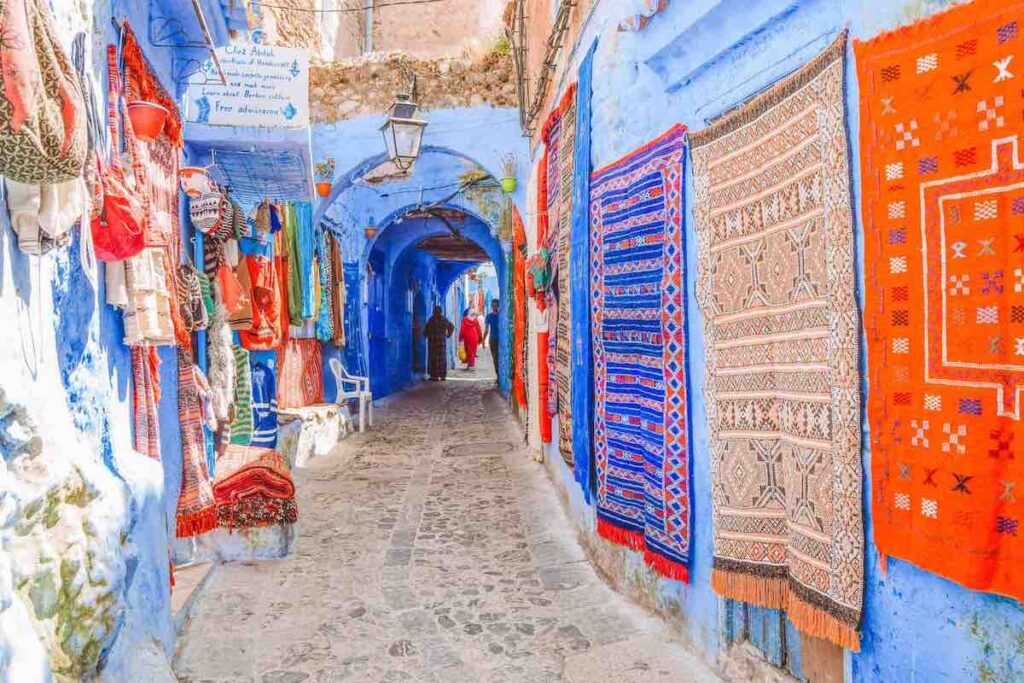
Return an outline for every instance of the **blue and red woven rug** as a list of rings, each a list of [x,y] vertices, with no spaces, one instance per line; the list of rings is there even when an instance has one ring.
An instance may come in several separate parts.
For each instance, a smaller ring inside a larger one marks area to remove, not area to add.
[[[682,222],[685,128],[677,125],[657,139],[593,174],[591,181],[591,296],[594,331],[595,415],[594,450],[598,484],[598,532],[602,537],[644,552],[647,563],[661,575],[687,582],[691,540],[690,471],[688,437],[683,230]]]

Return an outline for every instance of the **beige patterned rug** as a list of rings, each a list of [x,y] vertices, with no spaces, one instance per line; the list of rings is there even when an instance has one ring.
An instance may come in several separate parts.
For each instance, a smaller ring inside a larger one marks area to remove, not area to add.
[[[718,594],[760,605],[785,610],[797,629],[853,650],[859,650],[858,626],[862,607],[864,546],[860,425],[859,330],[853,266],[853,236],[844,95],[845,34],[803,68],[697,134],[691,134],[699,247],[698,299],[706,322],[706,400],[711,441],[715,555],[712,582]]]

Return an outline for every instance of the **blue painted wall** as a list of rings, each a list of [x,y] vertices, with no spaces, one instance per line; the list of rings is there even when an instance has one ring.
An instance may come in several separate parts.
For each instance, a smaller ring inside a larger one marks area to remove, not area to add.
[[[694,130],[801,65],[847,25],[853,38],[864,38],[943,8],[948,2],[920,0],[761,0],[755,3],[697,0],[671,3],[640,33],[617,32],[618,3],[600,3],[590,16],[570,54],[571,66],[558,74],[559,90],[574,80],[585,51],[598,38],[594,65],[591,162],[594,168],[607,164],[682,121]],[[891,560],[883,573],[871,529],[870,478],[865,476],[866,588],[861,652],[847,657],[848,672],[854,681],[954,681],[977,680],[1006,681],[1024,679],[1024,609],[1014,600],[966,589],[904,561]],[[713,660],[725,648],[720,634],[723,604],[709,586],[712,553],[709,451],[702,387],[705,381],[703,323],[694,297],[697,246],[691,209],[686,209],[686,221],[693,460],[694,554],[690,585],[660,580],[654,590],[663,608],[682,619],[688,636]],[[858,89],[851,51],[847,67],[847,97],[855,214],[860,200]],[[561,485],[569,489],[575,518],[591,525],[593,513],[556,453],[549,453],[549,463]],[[868,473],[871,455],[864,421],[864,469]],[[692,175],[687,169],[688,206],[693,207]],[[858,249],[862,250],[863,223],[857,215]],[[862,274],[864,254],[859,250],[857,267]]]

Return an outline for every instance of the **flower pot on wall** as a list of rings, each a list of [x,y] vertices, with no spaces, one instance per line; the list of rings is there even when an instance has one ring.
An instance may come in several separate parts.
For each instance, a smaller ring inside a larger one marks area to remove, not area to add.
[[[375,226],[368,226],[364,228],[364,234],[368,240],[374,239],[377,234],[378,230]]]
[[[330,194],[332,185],[329,181],[321,181],[316,183],[316,191],[320,197],[326,197]]]
[[[136,137],[145,142],[151,142],[155,140],[163,129],[168,115],[168,110],[162,106],[151,102],[139,101],[128,104],[128,113]]]
[[[505,194],[511,194],[515,192],[517,188],[517,179],[514,177],[503,177],[500,182],[502,190]]]

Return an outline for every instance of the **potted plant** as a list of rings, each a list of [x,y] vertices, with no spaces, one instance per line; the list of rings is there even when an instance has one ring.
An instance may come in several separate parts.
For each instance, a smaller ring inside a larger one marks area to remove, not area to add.
[[[333,157],[329,157],[315,164],[316,188],[318,195],[322,197],[327,197],[330,193],[333,179],[336,167],[336,161]]]
[[[516,160],[514,155],[510,154],[505,156],[502,163],[504,172],[504,176],[500,180],[502,191],[506,194],[511,194],[515,192],[517,188],[517,180],[515,176],[516,166]]]
[[[168,109],[154,102],[136,101],[127,105],[128,114],[136,138],[145,142],[153,142],[162,131],[168,115]]]

